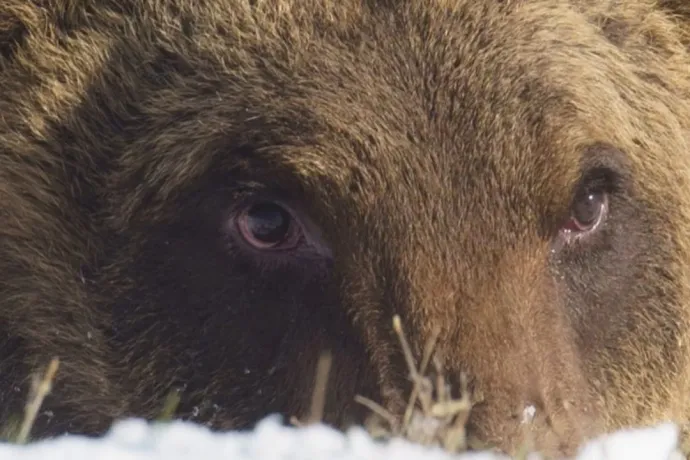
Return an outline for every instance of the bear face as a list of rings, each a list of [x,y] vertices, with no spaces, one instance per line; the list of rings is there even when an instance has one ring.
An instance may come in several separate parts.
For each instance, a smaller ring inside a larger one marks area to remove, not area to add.
[[[405,364],[390,321],[398,313],[417,354],[436,328],[440,330],[437,352],[451,383],[468,374],[472,391],[484,396],[471,412],[468,429],[475,436],[510,452],[529,437],[543,452],[570,452],[585,438],[609,429],[667,419],[684,421],[688,380],[688,159],[688,58],[679,27],[663,11],[635,3],[540,0],[519,2],[415,0],[407,2],[249,1],[93,1],[77,6],[65,1],[39,6],[10,1],[2,9],[1,117],[0,242],[3,416],[21,407],[27,375],[56,355],[62,365],[35,433],[41,437],[67,431],[99,433],[117,416],[155,417],[170,390],[181,391],[180,415],[222,429],[247,427],[271,412],[300,416],[308,410],[317,358],[324,349],[334,354],[324,421],[341,426],[360,421],[366,412],[352,401],[360,393],[401,412],[409,386]],[[520,423],[526,406],[537,411],[531,424]]]

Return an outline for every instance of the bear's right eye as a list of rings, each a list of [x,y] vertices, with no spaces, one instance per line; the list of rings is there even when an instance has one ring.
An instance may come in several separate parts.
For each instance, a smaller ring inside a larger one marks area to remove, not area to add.
[[[256,249],[265,251],[270,250],[287,250],[295,248],[299,242],[302,230],[298,222],[286,208],[275,202],[266,201],[252,204],[243,209],[237,216],[237,224],[239,232],[246,242]]]
[[[579,193],[571,207],[571,213],[568,219],[561,227],[559,231],[559,239],[561,243],[570,244],[583,238],[591,235],[601,228],[608,214],[608,209],[609,201],[607,193],[599,191]]]
[[[582,233],[591,231],[599,225],[605,216],[608,206],[608,197],[606,193],[599,191],[582,193],[576,200],[572,208],[572,214],[567,226],[570,230]]]

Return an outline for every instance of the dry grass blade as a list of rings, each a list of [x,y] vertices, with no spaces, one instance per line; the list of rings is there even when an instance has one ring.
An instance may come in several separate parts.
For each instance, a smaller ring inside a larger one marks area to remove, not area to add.
[[[392,414],[382,406],[372,400],[362,396],[356,395],[354,399],[357,402],[361,404],[369,409],[374,413],[385,420],[394,431],[397,431],[398,421],[394,415]]]
[[[15,441],[16,443],[23,444],[27,442],[32,428],[35,422],[36,418],[45,398],[50,392],[52,388],[52,383],[59,367],[59,358],[53,358],[49,364],[46,371],[42,377],[34,376],[32,382],[28,400],[25,409],[25,415]]]
[[[310,412],[305,422],[300,421],[296,416],[290,417],[290,423],[298,427],[321,422],[323,418],[328,385],[328,380],[332,364],[332,354],[328,351],[324,351],[319,357],[316,370],[314,384],[310,406]]]
[[[400,342],[408,368],[413,378],[417,377],[419,375],[416,366],[411,348],[408,342],[402,329],[401,319],[397,314],[393,318],[393,328]]]
[[[316,371],[315,379],[310,408],[310,414],[307,420],[307,424],[318,423],[322,421],[324,412],[326,396],[326,392],[328,384],[328,380],[332,363],[332,357],[331,353],[327,351],[322,353],[319,358]]]
[[[412,442],[428,445],[437,445],[452,453],[456,453],[468,449],[466,426],[472,405],[465,376],[461,376],[462,398],[458,400],[452,400],[450,388],[446,381],[440,359],[433,353],[441,332],[436,328],[425,345],[421,362],[418,368],[408,341],[403,331],[400,318],[396,315],[393,319],[393,328],[399,339],[400,343],[413,385],[406,408],[401,421],[381,405],[359,395],[355,400],[370,409],[374,415],[388,423],[388,430],[380,434],[379,425],[375,425],[376,433],[368,428],[371,436],[384,437],[402,436]],[[426,375],[429,363],[432,359],[434,364],[435,379]]]
[[[425,346],[422,359],[418,373],[415,375],[411,375],[413,382],[413,388],[411,392],[403,419],[403,425],[407,426],[410,424],[416,402],[420,396],[421,388],[423,384],[423,376],[426,372],[427,367],[433,353],[433,350],[440,334],[440,331],[437,327],[432,334],[432,336]],[[404,337],[400,322],[398,319],[396,332],[399,337]],[[410,355],[407,362],[414,361],[410,350]],[[396,323],[394,318],[394,327],[396,327]]]
[[[173,390],[168,393],[164,402],[163,407],[157,421],[162,422],[168,422],[172,420],[176,411],[179,406],[181,399],[181,392],[178,390]]]

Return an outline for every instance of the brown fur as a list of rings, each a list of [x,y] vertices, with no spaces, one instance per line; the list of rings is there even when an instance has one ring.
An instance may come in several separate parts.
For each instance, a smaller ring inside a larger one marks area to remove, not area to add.
[[[530,436],[546,452],[569,452],[586,437],[615,428],[665,420],[686,421],[689,407],[690,189],[690,68],[683,2],[642,0],[412,0],[405,2],[365,0],[83,0],[4,0],[0,5],[0,401],[3,419],[21,409],[30,373],[58,354],[63,362],[47,406],[54,416],[38,418],[38,436],[66,432],[100,433],[116,416],[155,416],[169,390],[183,389],[179,416],[206,422],[217,428],[247,427],[270,412],[301,416],[307,409],[318,352],[327,348],[335,353],[325,420],[341,425],[362,419],[352,399],[358,392],[400,410],[407,386],[404,363],[390,326],[393,314],[399,313],[417,353],[436,325],[442,327],[439,351],[454,382],[465,371],[484,400],[472,412],[470,428],[476,436],[511,451]],[[222,231],[224,219],[243,193],[287,199],[317,227],[333,256],[268,262],[248,254]],[[603,229],[588,243],[564,251],[553,244],[579,185],[593,169],[613,174],[610,213]],[[522,409],[531,403],[538,411],[533,425],[520,425]]]

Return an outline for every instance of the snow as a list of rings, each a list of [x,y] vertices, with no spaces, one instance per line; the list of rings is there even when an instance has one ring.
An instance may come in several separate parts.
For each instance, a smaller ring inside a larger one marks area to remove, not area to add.
[[[490,452],[480,452],[451,455],[438,449],[414,445],[402,439],[395,439],[386,443],[373,441],[364,430],[357,428],[342,433],[320,424],[299,428],[285,426],[277,416],[265,418],[252,432],[215,433],[200,425],[179,421],[166,424],[150,424],[136,418],[119,422],[103,437],[98,439],[70,435],[23,445],[0,444],[0,459],[27,460],[202,460],[230,459],[239,460],[358,460],[389,458],[397,460],[421,459],[426,460],[497,460],[506,458]],[[677,451],[678,429],[674,424],[662,424],[651,428],[622,431],[594,440],[582,447],[576,460],[678,460],[684,457]],[[528,459],[539,459],[535,454]]]
[[[533,420],[534,416],[536,413],[536,407],[532,405],[528,405],[523,411],[523,417],[521,423],[524,424],[529,423]]]

